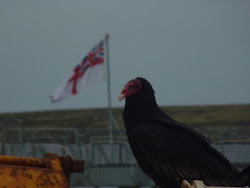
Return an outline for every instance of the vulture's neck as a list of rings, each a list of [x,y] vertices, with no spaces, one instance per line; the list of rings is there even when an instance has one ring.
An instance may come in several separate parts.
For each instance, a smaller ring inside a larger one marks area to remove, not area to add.
[[[138,93],[138,95],[131,96],[126,99],[126,102],[123,114],[123,117],[125,125],[129,123],[135,123],[135,122],[147,120],[160,118],[165,116],[164,112],[159,108],[157,104],[153,93],[147,92],[143,92],[145,93]]]

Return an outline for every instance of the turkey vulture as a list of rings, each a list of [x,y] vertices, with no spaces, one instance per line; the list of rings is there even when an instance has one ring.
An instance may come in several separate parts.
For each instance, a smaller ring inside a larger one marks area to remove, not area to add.
[[[174,120],[160,109],[156,102],[153,89],[150,83],[145,78],[137,77],[126,84],[119,97],[119,100],[126,98],[125,107],[123,113],[123,118],[129,143],[134,156],[142,170],[160,187],[177,188],[181,186],[183,180],[188,180],[191,184],[193,180],[202,180],[206,185],[221,186],[244,186],[249,185],[250,166],[241,172],[234,168],[228,160],[223,155],[213,148],[205,137],[189,127]]]

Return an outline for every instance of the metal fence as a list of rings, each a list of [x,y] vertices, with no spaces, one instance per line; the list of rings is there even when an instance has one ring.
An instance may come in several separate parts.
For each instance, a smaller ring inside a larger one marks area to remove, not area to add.
[[[86,170],[84,174],[73,174],[71,182],[72,186],[129,186],[133,187],[138,186],[153,186],[153,182],[146,176],[142,173],[134,158],[124,135],[120,130],[114,130],[113,139],[114,137],[113,143],[109,143],[108,137],[102,135],[108,135],[104,132],[108,130],[97,129],[93,129],[86,131],[70,128],[67,129],[63,128],[12,128],[1,131],[1,135],[0,151],[2,155],[22,156],[40,158],[46,153],[56,153],[59,155],[69,155],[76,159],[83,159],[86,163]],[[220,142],[212,145],[228,158],[237,168],[242,169],[250,164],[250,142],[236,143],[224,143]]]

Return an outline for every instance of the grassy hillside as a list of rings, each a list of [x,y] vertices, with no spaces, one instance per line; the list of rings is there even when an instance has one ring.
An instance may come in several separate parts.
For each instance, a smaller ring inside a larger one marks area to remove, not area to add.
[[[17,127],[21,126],[28,127],[35,127],[39,126],[44,127],[74,127],[82,129],[94,127],[104,127],[108,125],[108,113],[107,109],[102,109],[69,110],[48,111],[36,112],[12,113],[0,114],[0,128],[13,127]],[[184,106],[162,107],[162,109],[175,119],[181,122],[194,127],[202,127],[206,126],[213,127],[236,127],[240,126],[246,127],[250,127],[250,104],[245,105],[229,105],[197,106]],[[114,117],[120,125],[123,128],[122,115],[123,108],[114,108],[113,111]]]
[[[172,117],[178,121],[190,126],[194,127],[199,130],[211,139],[216,141],[222,138],[230,140],[233,138],[233,140],[245,140],[249,141],[250,127],[250,103],[245,105],[224,105],[202,106],[184,106],[162,107],[162,109],[168,113]],[[94,128],[104,128],[108,126],[108,109],[85,109],[83,110],[70,110],[48,111],[37,112],[15,113],[0,114],[0,129],[5,130],[6,128],[17,127],[21,128],[24,127],[45,127],[76,128],[80,129],[80,133],[85,137],[89,136],[86,130]],[[114,108],[113,113],[115,119],[119,125],[124,130],[122,118],[122,108]]]

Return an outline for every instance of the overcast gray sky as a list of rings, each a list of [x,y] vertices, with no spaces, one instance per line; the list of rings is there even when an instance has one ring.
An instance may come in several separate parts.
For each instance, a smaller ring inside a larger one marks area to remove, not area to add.
[[[106,84],[104,82],[84,90],[77,96],[68,98],[57,104],[51,104],[49,97],[92,47],[104,37],[106,33],[110,33],[110,54],[112,101],[112,106],[124,106],[124,101],[119,103],[117,98],[124,85],[131,79],[140,76],[147,78],[154,87],[159,105],[188,105],[249,103],[250,97],[250,0],[211,0],[207,1],[197,0],[182,1],[174,0],[162,0],[156,1],[146,0],[130,1],[108,0],[103,1],[83,0],[68,1],[64,0],[45,0],[41,1],[25,0],[2,0],[0,6],[0,113],[7,112],[34,111],[42,110],[105,107],[107,103]]]

